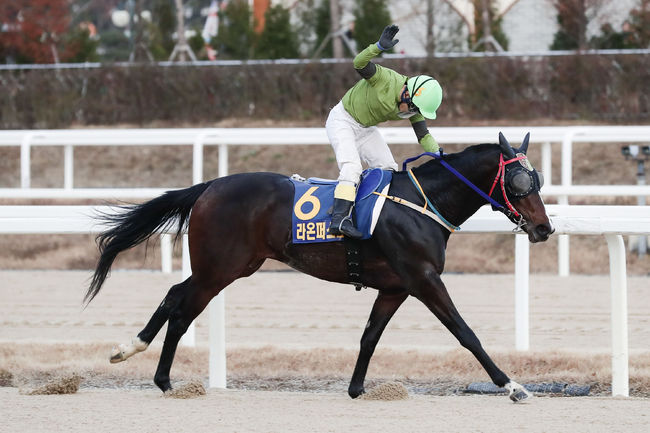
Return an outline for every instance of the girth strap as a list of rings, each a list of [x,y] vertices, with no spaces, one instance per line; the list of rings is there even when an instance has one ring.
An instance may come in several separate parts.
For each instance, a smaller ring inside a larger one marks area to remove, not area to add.
[[[358,240],[345,237],[344,239],[344,243],[346,250],[346,260],[349,282],[354,285],[356,290],[358,291],[366,287],[361,281],[362,267],[361,245]]]

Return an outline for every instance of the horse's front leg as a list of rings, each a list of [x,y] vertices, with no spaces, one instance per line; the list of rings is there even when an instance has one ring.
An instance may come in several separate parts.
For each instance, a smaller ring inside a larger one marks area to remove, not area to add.
[[[393,293],[390,294],[379,292],[374,304],[360,342],[360,350],[354,371],[349,386],[348,393],[352,398],[356,398],[365,392],[364,387],[364,382],[370,360],[374,352],[376,346],[386,326],[394,314],[408,296],[407,292]]]
[[[471,328],[467,325],[454,305],[438,273],[431,269],[423,273],[424,277],[418,281],[417,288],[412,294],[423,302],[458,340],[460,344],[471,352],[481,364],[492,380],[497,386],[506,388],[509,392],[510,400],[517,402],[533,397],[523,386],[509,379],[507,375],[499,369],[484,350],[479,340]]]

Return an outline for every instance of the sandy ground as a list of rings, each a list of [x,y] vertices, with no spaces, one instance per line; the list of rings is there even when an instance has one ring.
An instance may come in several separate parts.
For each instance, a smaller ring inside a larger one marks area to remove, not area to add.
[[[114,271],[95,300],[84,310],[81,302],[91,275],[90,271],[0,271],[0,341],[47,342],[127,342],[139,332],[172,285],[180,281],[180,273],[167,274],[145,271]],[[275,345],[287,348],[331,347],[356,349],[376,294],[371,288],[356,292],[352,286],[324,282],[296,272],[259,272],[250,277],[238,280],[226,289],[226,340],[229,348]],[[530,345],[533,350],[566,349],[584,351],[608,351],[610,347],[610,289],[608,276],[573,276],[567,279],[551,275],[532,275],[530,283]],[[443,277],[453,300],[466,321],[478,335],[485,347],[497,350],[514,349],[514,277],[510,275],[470,275],[450,274]],[[379,345],[396,349],[445,350],[457,348],[458,342],[419,301],[409,298],[395,315]],[[649,350],[650,332],[650,277],[628,277],[629,345],[631,350]],[[207,309],[196,319],[197,344],[207,344]]]
[[[465,431],[500,432],[511,428],[538,432],[563,431],[605,432],[620,431],[640,432],[650,430],[650,400],[641,398],[536,398],[528,405],[513,405],[504,396],[469,396],[439,397],[413,394],[405,401],[352,401],[343,393],[210,390],[207,396],[189,400],[163,399],[157,390],[118,390],[83,388],[77,394],[61,396],[29,396],[20,394],[17,388],[0,388],[0,432],[175,431],[262,432],[345,431],[356,428],[378,431]],[[25,345],[79,343],[105,344],[105,355],[115,342],[128,342],[142,328],[171,285],[180,280],[180,275],[143,271],[115,271],[98,297],[86,310],[80,306],[90,272],[72,271],[0,271],[0,345],[17,344]],[[228,349],[273,346],[292,349],[326,348],[356,349],[375,296],[374,290],[355,291],[352,287],[324,282],[293,272],[259,272],[230,286],[226,291],[226,336]],[[610,321],[609,278],[605,276],[575,276],[565,279],[550,275],[531,276],[531,349],[538,351],[563,350],[599,354],[610,352]],[[489,352],[514,349],[514,283],[512,275],[451,275],[443,277],[457,306]],[[459,347],[456,341],[420,303],[409,299],[397,313],[380,342],[380,347],[397,351],[439,352]],[[648,352],[650,337],[649,277],[630,277],[628,284],[630,351]],[[197,318],[197,345],[207,344],[207,312]]]
[[[650,401],[640,399],[584,398],[535,398],[530,404],[514,405],[502,398],[483,396],[451,397],[416,396],[400,401],[377,401],[349,400],[345,395],[257,391],[210,391],[207,396],[190,400],[169,400],[152,391],[146,392],[97,390],[62,396],[22,396],[13,388],[0,388],[0,398],[5,414],[0,428],[2,432],[186,432],[272,432],[283,433],[367,431],[380,432],[492,432],[515,431],[542,432],[647,432],[650,427]]]

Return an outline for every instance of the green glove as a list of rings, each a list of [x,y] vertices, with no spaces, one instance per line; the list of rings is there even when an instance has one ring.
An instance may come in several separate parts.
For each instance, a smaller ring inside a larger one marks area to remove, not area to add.
[[[439,146],[435,139],[429,134],[426,134],[420,141],[420,143],[423,148],[426,152],[437,153],[439,150]]]

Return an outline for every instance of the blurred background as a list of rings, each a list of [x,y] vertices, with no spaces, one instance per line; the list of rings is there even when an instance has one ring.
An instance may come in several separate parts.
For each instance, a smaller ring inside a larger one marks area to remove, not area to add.
[[[386,24],[400,25],[399,44],[379,61],[405,74],[430,73],[443,83],[446,98],[436,123],[441,125],[503,120],[509,123],[588,122],[627,123],[647,122],[650,108],[650,1],[642,0],[254,0],[16,0],[0,5],[0,128],[64,128],[83,125],[150,124],[157,122],[204,125],[230,118],[267,119],[322,123],[330,109],[359,77],[350,71],[350,58],[378,38]]]

